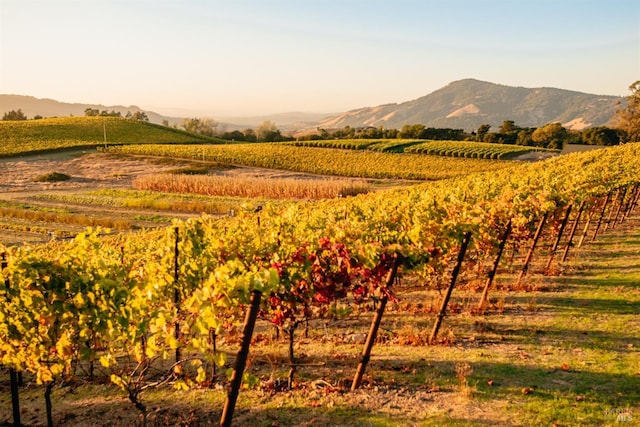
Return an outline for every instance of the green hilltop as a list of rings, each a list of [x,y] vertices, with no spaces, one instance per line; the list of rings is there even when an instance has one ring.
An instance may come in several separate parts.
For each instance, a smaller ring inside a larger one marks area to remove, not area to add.
[[[52,151],[60,149],[92,147],[102,146],[105,142],[105,132],[107,144],[177,143],[181,144],[198,143],[220,143],[225,142],[218,139],[191,133],[168,127],[141,121],[114,117],[66,117],[19,121],[0,121],[0,156],[4,157],[30,153]]]

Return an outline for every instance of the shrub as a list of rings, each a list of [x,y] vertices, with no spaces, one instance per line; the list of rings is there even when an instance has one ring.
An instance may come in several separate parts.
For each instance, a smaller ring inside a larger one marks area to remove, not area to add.
[[[72,176],[62,173],[56,172],[52,172],[37,177],[32,181],[37,182],[57,182],[66,181],[72,178],[70,177]]]

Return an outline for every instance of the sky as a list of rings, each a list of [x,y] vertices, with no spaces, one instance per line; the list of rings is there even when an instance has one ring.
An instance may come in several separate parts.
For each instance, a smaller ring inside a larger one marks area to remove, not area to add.
[[[560,88],[595,94],[629,96],[628,86],[640,78],[640,0],[146,0],[0,0],[0,93],[26,95],[66,102],[135,106],[167,115],[207,117],[261,115],[288,112],[336,113],[358,108],[411,100],[430,93],[460,79],[471,78],[512,86]]]

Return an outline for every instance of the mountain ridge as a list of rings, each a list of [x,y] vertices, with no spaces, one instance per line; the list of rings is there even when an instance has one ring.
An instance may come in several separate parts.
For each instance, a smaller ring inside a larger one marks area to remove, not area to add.
[[[576,91],[547,87],[536,88],[514,87],[472,79],[461,79],[453,82],[431,93],[409,101],[355,109],[328,118],[317,124],[321,128],[332,128],[369,126],[391,128],[399,128],[406,124],[422,124],[428,127],[447,128],[461,128],[467,131],[473,131],[483,124],[489,124],[493,127],[498,127],[506,120],[513,120],[516,125],[523,127],[537,127],[550,123],[559,122],[570,128],[578,130],[586,127],[606,125],[611,121],[618,103],[624,101],[622,97],[603,95],[594,95]]]
[[[219,129],[232,130],[243,130],[249,127],[256,127],[266,120],[273,121],[283,132],[305,129],[330,129],[367,126],[399,129],[406,124],[422,124],[428,127],[462,129],[468,132],[475,131],[480,125],[488,124],[497,129],[505,120],[512,120],[519,127],[539,127],[549,123],[559,123],[570,129],[579,130],[589,127],[610,124],[618,105],[624,102],[626,98],[609,95],[597,95],[563,89],[548,87],[532,88],[508,86],[469,78],[455,81],[426,95],[405,102],[383,104],[372,107],[363,107],[336,114],[328,114],[297,112],[255,116],[214,119],[219,122]],[[166,121],[171,125],[181,125],[183,118],[166,116],[134,106],[106,106],[98,104],[66,103],[47,98],[40,98],[24,95],[0,95],[0,113],[20,108],[30,119],[36,115],[50,117],[74,115],[82,116],[87,108],[119,112],[124,116],[128,112],[144,111],[151,122],[160,124]]]

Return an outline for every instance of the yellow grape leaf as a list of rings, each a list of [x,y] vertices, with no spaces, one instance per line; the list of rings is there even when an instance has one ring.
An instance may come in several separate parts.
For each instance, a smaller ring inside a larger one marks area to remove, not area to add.
[[[83,293],[79,293],[73,298],[74,304],[77,306],[75,307],[82,308],[86,303],[86,302],[82,294]]]
[[[101,356],[99,359],[100,364],[104,367],[106,368],[110,367],[113,361],[111,355],[107,355],[105,356]]]
[[[197,370],[196,382],[200,383],[204,382],[206,379],[206,373],[204,369],[200,366]]]
[[[175,382],[173,387],[177,390],[182,390],[186,391],[189,390],[189,387],[187,383],[183,380],[179,380]]]

